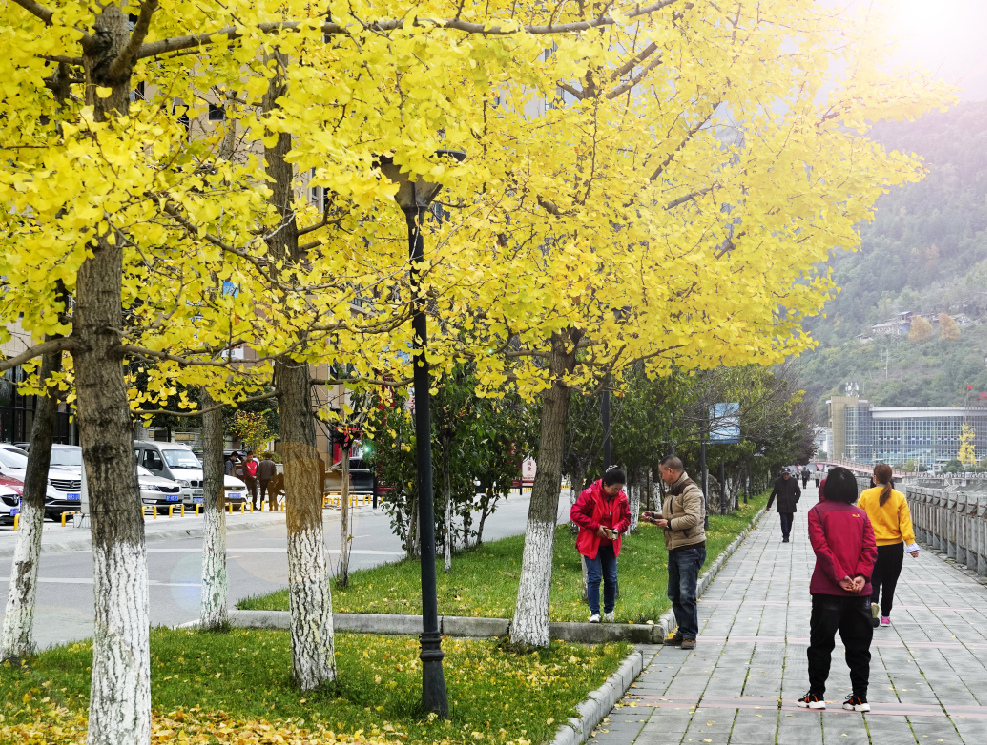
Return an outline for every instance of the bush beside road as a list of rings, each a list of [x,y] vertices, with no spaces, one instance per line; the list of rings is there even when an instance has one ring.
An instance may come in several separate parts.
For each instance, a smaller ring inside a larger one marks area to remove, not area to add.
[[[484,543],[480,548],[456,554],[450,574],[438,574],[439,613],[451,615],[508,618],[514,613],[524,542],[522,535]],[[615,607],[615,619],[620,622],[643,623],[656,620],[671,607],[666,595],[667,577],[667,557],[661,531],[643,523],[637,532],[624,540],[619,561],[620,596]],[[351,572],[348,588],[333,588],[333,609],[339,613],[421,613],[420,563],[415,560],[405,560],[371,569]],[[587,621],[587,604],[581,600],[581,561],[567,527],[561,525],[556,532],[550,610],[551,621]],[[766,491],[729,516],[711,515],[707,542],[707,568],[766,504]],[[266,595],[242,599],[237,607],[243,610],[288,610],[288,591],[282,590]]]
[[[151,635],[152,697],[155,713],[154,742],[261,742],[335,742],[484,743],[523,745],[548,741],[582,701],[617,669],[632,647],[621,642],[593,647],[559,642],[535,654],[515,655],[501,649],[495,641],[447,639],[443,646],[451,718],[447,721],[422,718],[418,707],[421,695],[420,643],[417,638],[336,635],[339,684],[320,693],[302,693],[291,683],[291,639],[286,632],[239,630],[221,634],[158,628]],[[43,742],[66,745],[84,742],[92,659],[91,641],[62,646],[39,655],[22,667],[0,666],[0,742]]]

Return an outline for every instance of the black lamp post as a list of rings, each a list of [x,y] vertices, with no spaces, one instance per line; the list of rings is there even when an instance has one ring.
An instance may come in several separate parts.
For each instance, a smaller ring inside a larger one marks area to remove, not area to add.
[[[437,601],[432,471],[430,432],[430,388],[428,364],[425,355],[427,344],[425,300],[420,294],[422,264],[424,260],[424,241],[421,228],[429,205],[441,189],[441,185],[405,172],[387,156],[377,160],[382,173],[388,180],[400,186],[395,198],[404,213],[408,229],[411,266],[410,276],[414,300],[413,320],[415,359],[413,373],[415,396],[415,414],[419,503],[419,517],[421,536],[421,558],[423,626],[421,659],[423,663],[423,706],[425,711],[448,719],[448,706],[442,661],[441,636],[439,632]],[[451,158],[460,163],[466,156],[462,151],[440,150],[434,154],[439,158]]]

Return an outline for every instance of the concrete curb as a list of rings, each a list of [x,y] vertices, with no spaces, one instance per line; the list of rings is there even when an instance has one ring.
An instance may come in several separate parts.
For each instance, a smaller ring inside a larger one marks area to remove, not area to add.
[[[720,554],[709,569],[700,576],[697,583],[697,600],[703,594],[718,572],[729,558],[734,554],[741,543],[756,527],[759,521],[766,512],[762,508],[752,519],[748,526],[738,534],[736,538]],[[661,644],[676,626],[673,613],[669,611],[661,616],[655,625],[654,643]]]
[[[145,544],[163,541],[193,538],[203,538],[203,527],[197,527],[188,529],[178,529],[167,531],[145,533]],[[42,554],[60,553],[67,552],[91,551],[92,547],[91,538],[87,537],[76,540],[56,543],[42,544],[41,549]],[[227,524],[227,533],[267,529],[273,526],[275,527],[282,523],[275,521],[264,523],[245,523]],[[0,558],[11,558],[14,553],[14,546],[0,548]],[[83,534],[89,535],[88,528]]]
[[[588,699],[577,705],[578,717],[571,718],[559,728],[549,745],[579,745],[587,741],[593,731],[605,717],[607,717],[615,705],[629,689],[636,678],[642,672],[644,665],[644,651],[636,648],[621,664],[617,671],[606,680],[601,687],[590,693]]]

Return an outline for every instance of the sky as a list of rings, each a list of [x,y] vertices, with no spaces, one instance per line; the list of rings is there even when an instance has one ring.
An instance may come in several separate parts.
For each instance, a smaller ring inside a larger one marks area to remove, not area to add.
[[[961,86],[960,97],[964,100],[987,100],[987,0],[884,0],[892,13],[894,31],[902,36],[902,48],[894,59],[899,62],[916,62],[935,73],[939,79]]]

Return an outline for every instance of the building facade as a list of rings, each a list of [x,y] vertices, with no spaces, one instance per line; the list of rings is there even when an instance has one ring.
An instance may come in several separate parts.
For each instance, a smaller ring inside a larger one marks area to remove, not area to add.
[[[940,467],[957,458],[961,446],[964,427],[968,427],[973,434],[972,443],[978,460],[987,457],[987,407],[875,407],[862,398],[834,397],[827,402],[833,436],[835,457],[862,463],[885,463],[899,467],[912,460],[919,469]]]

